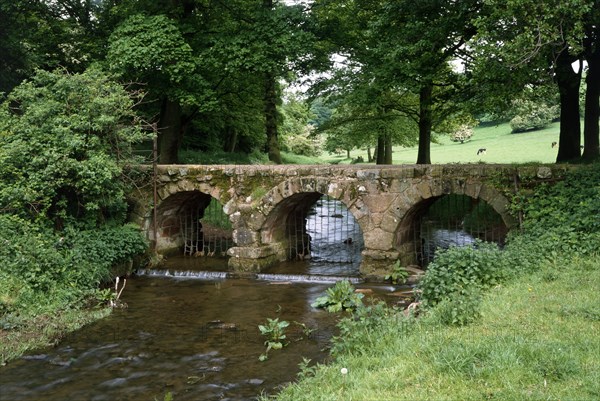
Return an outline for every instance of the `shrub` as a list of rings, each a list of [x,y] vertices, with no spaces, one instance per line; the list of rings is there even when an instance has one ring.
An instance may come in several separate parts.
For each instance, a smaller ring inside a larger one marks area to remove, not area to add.
[[[474,289],[486,289],[501,282],[511,273],[506,259],[496,244],[477,241],[473,246],[453,247],[437,252],[434,261],[429,265],[426,273],[420,282],[418,287],[421,292],[421,300],[425,306],[433,306],[449,297],[455,297],[461,294],[466,294]]]
[[[482,290],[476,286],[471,287],[467,286],[456,292],[445,296],[436,306],[433,311],[433,318],[438,320],[442,324],[454,326],[461,326],[469,324],[477,320],[481,314],[480,309],[482,297]]]
[[[509,122],[513,133],[544,128],[551,123],[554,119],[558,117],[558,106],[551,106],[541,103],[535,103],[531,101],[516,101],[515,106],[518,114]]]
[[[109,216],[123,218],[127,208],[124,195],[128,188],[120,178],[124,165],[131,165],[135,160],[132,150],[132,144],[143,140],[149,136],[140,129],[133,111],[133,101],[121,85],[110,80],[108,76],[96,69],[91,69],[81,74],[70,74],[59,70],[54,72],[38,71],[34,77],[15,88],[0,108],[0,209],[30,219],[49,219],[59,230],[66,224],[76,222],[93,226],[101,223]]]
[[[138,228],[130,225],[84,231],[70,230],[63,236],[59,236],[48,230],[15,216],[1,215],[0,223],[0,276],[6,284],[0,292],[0,313],[6,313],[28,305],[35,297],[60,298],[64,308],[86,297],[92,296],[100,283],[111,276],[111,267],[144,252],[146,248],[146,242]]]
[[[459,142],[463,143],[470,140],[474,133],[474,131],[472,127],[467,125],[461,125],[459,128],[450,135],[451,140],[455,142]]]

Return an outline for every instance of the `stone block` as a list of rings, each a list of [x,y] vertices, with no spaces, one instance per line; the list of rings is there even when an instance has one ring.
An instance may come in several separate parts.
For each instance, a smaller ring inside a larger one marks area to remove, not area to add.
[[[371,230],[363,233],[365,248],[370,249],[376,250],[385,251],[392,249],[393,245],[394,234],[389,232],[384,231],[379,228],[375,228]]]
[[[432,197],[433,196],[431,186],[429,181],[420,181],[416,186],[416,188],[418,192],[423,199],[427,199]]]
[[[395,233],[398,227],[400,220],[397,216],[395,216],[393,212],[388,211],[388,212],[383,215],[383,218],[380,227],[383,230],[390,233]]]
[[[378,170],[372,169],[368,169],[370,170],[360,170],[356,171],[356,177],[361,180],[377,180],[380,176],[380,174]]]
[[[241,228],[239,229],[233,230],[233,239],[235,243],[239,246],[248,246],[254,244],[258,242],[258,232],[245,228]]]
[[[257,231],[260,230],[264,223],[266,219],[266,218],[263,214],[258,211],[255,211],[248,216],[247,221],[247,225],[249,228]]]
[[[551,168],[546,166],[541,166],[543,167],[539,167],[537,171],[537,177],[541,179],[547,179],[552,178],[553,173]]]
[[[393,194],[371,194],[362,197],[363,201],[371,213],[381,213],[385,212],[396,199],[397,195]]]

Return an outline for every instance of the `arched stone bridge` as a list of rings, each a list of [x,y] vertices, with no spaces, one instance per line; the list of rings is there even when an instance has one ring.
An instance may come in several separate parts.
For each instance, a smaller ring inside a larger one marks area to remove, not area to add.
[[[555,165],[526,166],[475,164],[457,165],[391,165],[379,166],[347,165],[343,166],[261,165],[158,165],[156,213],[152,210],[153,196],[151,192],[145,194],[146,199],[138,199],[137,216],[149,239],[154,240],[158,253],[166,253],[182,248],[182,228],[177,216],[193,205],[207,205],[212,197],[219,201],[232,224],[234,245],[228,251],[230,268],[239,271],[259,271],[286,258],[286,223],[292,214],[309,209],[323,194],[338,200],[346,206],[360,226],[364,239],[360,270],[363,275],[382,275],[399,257],[404,265],[414,263],[414,231],[417,218],[439,197],[449,194],[459,194],[487,202],[501,217],[507,228],[513,228],[518,224],[517,219],[509,213],[509,197],[520,187],[563,178],[566,167]]]

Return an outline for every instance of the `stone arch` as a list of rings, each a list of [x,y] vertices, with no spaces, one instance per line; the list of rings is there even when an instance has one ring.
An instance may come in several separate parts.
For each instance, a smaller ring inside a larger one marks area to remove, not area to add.
[[[283,250],[287,247],[289,233],[286,231],[291,219],[303,219],[310,208],[324,195],[338,201],[345,206],[360,228],[363,234],[366,213],[350,195],[354,191],[350,189],[351,181],[342,183],[334,182],[322,177],[295,177],[283,181],[265,195],[260,202],[262,206],[260,219],[254,219],[256,228],[260,233],[260,243],[264,245],[279,244],[280,254],[279,260],[286,260],[288,256],[283,254]]]
[[[189,217],[196,222],[204,216],[204,212],[214,198],[222,206],[220,200],[209,194],[197,189],[188,189],[186,190],[175,191],[160,201],[156,208],[156,250],[162,254],[171,254],[180,252],[183,249],[192,253],[196,251],[203,251],[202,247],[195,243],[194,247],[188,248],[189,244],[184,244],[184,239],[189,237],[190,233],[194,233],[196,240],[202,240],[202,234],[197,232],[202,231],[201,225],[196,225],[186,220]],[[186,230],[190,232],[183,234]],[[153,210],[150,215],[153,216]]]
[[[416,263],[415,256],[416,248],[421,245],[416,242],[418,238],[416,225],[419,224],[421,218],[435,201],[446,195],[464,195],[476,200],[481,200],[488,204],[501,218],[507,229],[511,229],[517,226],[517,222],[510,214],[508,210],[509,201],[503,194],[491,186],[481,182],[462,179],[439,179],[423,181],[419,184],[412,187],[406,194],[409,207],[405,211],[397,227],[394,241],[395,247],[398,251],[401,262],[405,265]]]

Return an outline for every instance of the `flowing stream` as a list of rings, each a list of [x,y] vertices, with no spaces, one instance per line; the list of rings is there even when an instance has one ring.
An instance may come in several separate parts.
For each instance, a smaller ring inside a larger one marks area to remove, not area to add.
[[[339,226],[334,232],[339,233],[332,241],[320,234],[328,231],[327,224],[338,224],[336,220],[309,220],[306,227],[312,238],[313,259],[283,263],[250,279],[240,279],[234,274],[228,273],[225,260],[181,256],[170,259],[166,270],[140,270],[140,275],[129,279],[121,298],[129,307],[116,310],[108,317],[67,336],[57,347],[40,350],[0,368],[0,399],[15,401],[23,400],[162,401],[168,392],[172,392],[175,401],[228,399],[245,400],[256,398],[261,393],[274,394],[278,387],[295,379],[303,358],[311,359],[313,363],[327,360],[329,341],[336,331],[335,324],[339,316],[311,307],[311,303],[338,280],[347,279],[370,295],[392,304],[410,302],[410,288],[363,283],[359,276],[357,256],[362,246],[362,234]],[[290,321],[287,333],[288,345],[281,350],[271,350],[267,361],[259,362],[258,357],[265,352],[264,338],[258,330],[258,324],[265,324],[267,318]],[[426,252],[431,258],[436,247],[470,244],[475,240],[466,233],[447,230],[432,230],[424,240]],[[339,255],[349,260],[331,263],[329,255]],[[342,241],[353,237],[352,247]],[[334,247],[319,247],[327,241]]]
[[[325,350],[334,331],[335,316],[311,307],[311,303],[327,288],[327,284],[277,283],[259,280],[196,280],[192,279],[137,277],[129,280],[122,296],[129,308],[117,310],[110,316],[66,337],[57,348],[44,349],[0,368],[0,399],[19,400],[162,400],[167,392],[172,392],[175,400],[251,399],[263,391],[272,392],[277,386],[294,379],[303,356],[321,362],[327,355]],[[266,318],[277,318],[291,322],[288,331],[289,344],[283,349],[270,351],[268,360],[260,363],[257,357],[266,350],[257,326],[266,323]],[[300,325],[292,323],[299,322],[314,330],[308,338]]]

